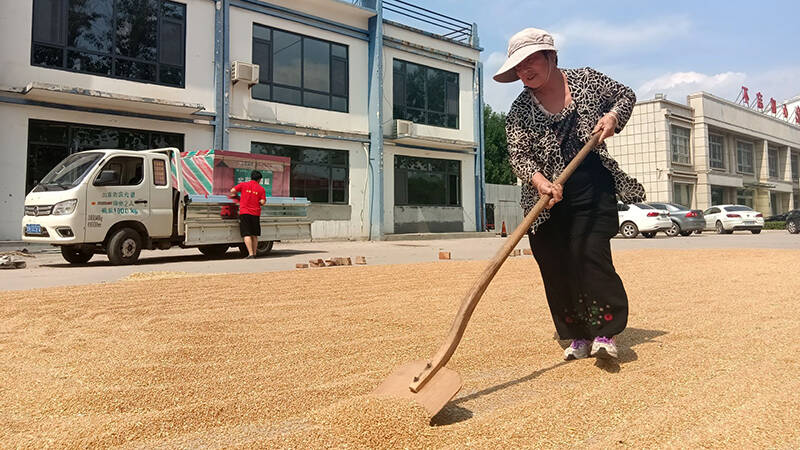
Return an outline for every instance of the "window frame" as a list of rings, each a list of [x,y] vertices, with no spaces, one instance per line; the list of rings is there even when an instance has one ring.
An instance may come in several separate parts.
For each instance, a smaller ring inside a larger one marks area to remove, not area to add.
[[[691,129],[677,125],[671,123],[670,132],[670,142],[672,158],[672,162],[676,164],[687,165],[691,165],[691,151],[690,147]],[[678,151],[676,139],[685,139],[685,154]],[[682,136],[675,132],[676,130],[681,130],[686,132],[687,136]],[[685,157],[685,161],[681,160],[680,157]]]
[[[709,167],[713,169],[718,169],[725,170],[725,141],[724,136],[710,133],[709,136]],[[719,145],[719,154],[720,158],[718,159],[714,157],[714,150],[713,146]],[[712,138],[719,139],[719,142],[712,142]]]
[[[188,5],[174,0],[158,0],[159,11],[155,33],[156,51],[155,59],[151,61],[138,58],[125,56],[117,53],[116,47],[117,37],[117,13],[116,2],[112,3],[112,41],[109,52],[102,52],[69,46],[69,16],[70,0],[57,0],[60,4],[60,17],[58,17],[62,27],[61,37],[62,43],[57,44],[35,40],[36,19],[36,0],[32,0],[32,6],[31,38],[30,45],[30,62],[31,66],[64,71],[75,73],[156,85],[184,89],[186,85],[187,72],[186,67],[186,44]],[[181,66],[161,62],[161,40],[162,22],[180,24],[182,28]],[[68,67],[68,55],[69,51],[110,58],[110,73],[100,73]],[[123,76],[115,74],[118,60],[155,66],[155,80],[149,80]],[[35,62],[35,49],[36,45],[52,48],[58,48],[61,52],[61,66],[56,66]],[[161,81],[161,66],[180,69],[182,73],[180,85]],[[164,3],[179,5],[183,8],[183,22],[164,16]]]
[[[692,202],[694,194],[695,189],[695,185],[691,183],[676,181],[672,181],[673,193],[673,203],[675,203],[686,207],[690,209],[692,208]],[[687,202],[684,203],[682,197],[680,200],[676,195],[680,190],[675,188],[678,186],[682,186],[688,195]]]
[[[463,178],[462,174],[463,168],[462,161],[457,159],[431,158],[397,154],[394,157],[394,173],[395,181],[394,202],[395,206],[430,207],[442,207],[463,208],[463,195],[462,186]],[[410,198],[408,186],[408,172],[434,174],[443,174],[445,191],[444,198],[444,203],[439,204],[419,203],[414,203]],[[401,158],[425,161],[428,166],[429,170],[422,170],[402,168],[397,167]],[[397,175],[398,171],[406,171],[405,184],[405,202],[398,202],[397,185]],[[450,184],[450,177],[454,175],[457,176],[457,181],[456,204],[451,204],[451,198],[452,194]],[[432,166],[431,161],[444,162],[445,166],[445,171],[431,170]],[[458,163],[458,171],[452,172],[449,167],[449,163]]]
[[[460,111],[461,103],[460,94],[461,78],[459,73],[425,65],[397,58],[393,58],[392,63],[392,80],[393,85],[392,102],[392,118],[395,120],[409,120],[414,123],[441,128],[453,129],[457,130],[460,129]],[[426,74],[424,78],[424,106],[421,108],[406,105],[408,78],[408,72],[407,68],[409,64],[416,66],[419,70],[425,70]],[[445,88],[444,97],[444,110],[440,111],[430,110],[429,105],[428,78],[427,71],[429,70],[441,72],[444,78],[444,84]],[[455,75],[455,95],[456,103],[455,112],[450,111],[449,105],[448,86],[448,75]],[[395,62],[402,64],[402,91],[400,95],[402,102],[398,102],[398,80],[397,78],[398,72],[395,68]],[[444,119],[445,125],[440,125],[434,124],[427,118],[430,113],[443,115]],[[408,107],[421,113],[425,120],[421,122],[408,118]],[[448,116],[455,116],[455,126],[448,126]],[[402,117],[398,116],[398,110],[402,110]]]
[[[772,146],[768,146],[767,151],[768,155],[768,178],[779,178],[780,171],[779,168],[779,153],[778,148]],[[772,160],[774,155],[774,161]]]
[[[99,147],[89,146],[81,148],[74,145],[73,141],[76,130],[80,129],[113,130],[118,132],[134,132],[145,133],[147,136],[147,149],[154,148],[154,136],[160,135],[169,136],[176,138],[180,137],[181,143],[179,150],[183,150],[186,136],[182,133],[176,133],[153,130],[144,130],[88,124],[34,119],[29,119],[28,124],[26,158],[26,169],[25,178],[26,192],[29,192],[35,185],[28,187],[30,166],[29,161],[32,146],[44,146],[57,147],[65,151],[65,157],[78,152],[86,150],[101,149],[110,147]],[[32,140],[31,134],[35,126],[43,125],[59,127],[66,127],[64,135],[66,141],[58,142],[49,142],[41,140]]]
[[[754,209],[755,190],[751,189],[741,188],[737,188],[736,197],[736,205],[744,205]]]
[[[269,85],[269,99],[255,97],[255,92],[252,88],[250,96],[252,100],[263,101],[341,113],[349,113],[350,99],[350,58],[349,45],[342,43],[305,35],[282,29],[253,22],[251,29],[251,60],[255,65],[255,47],[256,43],[269,46],[269,51],[267,56],[269,63],[269,71],[265,72],[259,66],[259,83],[255,86],[262,85]],[[291,86],[274,82],[274,75],[275,65],[273,55],[274,31],[293,35],[300,38],[300,87]],[[305,39],[322,42],[329,45],[328,53],[329,57],[328,64],[328,71],[329,91],[325,92],[305,87]],[[345,72],[344,95],[338,95],[333,92],[334,76],[333,61],[343,61],[345,65]],[[295,90],[299,91],[300,104],[291,103],[274,99],[274,89],[276,87]],[[327,95],[329,99],[329,107],[327,108],[305,104],[305,93],[320,95]],[[260,27],[269,31],[270,35],[269,41],[256,37],[255,28]],[[333,98],[345,98],[345,110],[333,109]],[[333,45],[343,47],[345,51],[345,58],[333,55]]]
[[[755,166],[754,163],[755,151],[755,147],[753,143],[748,141],[738,140],[736,141],[737,167],[737,173],[750,175],[754,175]],[[749,167],[750,171],[748,172],[744,170],[742,162],[742,149],[740,148],[740,144],[749,145],[749,157],[750,155]]]
[[[800,154],[796,153],[792,153],[790,156],[790,165],[792,173],[791,178],[795,181],[800,179]]]
[[[338,152],[345,155],[345,161],[343,164],[339,163],[330,163],[322,164],[296,160],[290,156],[290,180],[294,170],[297,165],[320,167],[326,167],[328,170],[328,202],[323,202],[308,200],[315,204],[342,205],[349,205],[350,170],[349,166],[350,160],[350,152],[346,150],[289,145],[252,141],[251,144],[251,153],[276,156],[288,156],[278,151],[271,153],[267,153],[260,151],[256,151],[258,145],[265,149],[278,147],[282,149],[288,149],[296,151],[310,150],[328,152]],[[334,192],[333,185],[334,181],[333,174],[333,169],[344,169],[345,173],[344,180],[344,201],[334,201]],[[297,197],[305,197],[292,192],[293,187],[290,184],[290,196]]]

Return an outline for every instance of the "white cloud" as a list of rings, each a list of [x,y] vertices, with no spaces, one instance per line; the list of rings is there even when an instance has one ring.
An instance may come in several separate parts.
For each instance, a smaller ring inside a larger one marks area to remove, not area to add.
[[[665,74],[645,82],[636,90],[637,96],[640,100],[652,99],[656,93],[662,93],[674,101],[683,103],[686,96],[692,93],[703,91],[716,95],[720,97],[733,100],[748,76],[744,73],[736,72],[728,72],[711,75],[695,72],[677,72]]]
[[[563,49],[568,46],[583,46],[601,47],[607,49],[620,49],[646,46],[658,42],[673,40],[682,35],[688,35],[692,24],[687,18],[676,16],[671,16],[652,20],[629,23],[610,23],[602,21],[576,19],[554,27],[552,31],[557,49]]]

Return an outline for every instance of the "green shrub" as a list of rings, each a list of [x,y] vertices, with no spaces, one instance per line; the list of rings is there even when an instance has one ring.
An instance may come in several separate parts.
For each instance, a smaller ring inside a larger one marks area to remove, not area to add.
[[[770,230],[784,230],[785,228],[785,221],[776,221],[772,222],[765,222],[764,230],[765,229]]]

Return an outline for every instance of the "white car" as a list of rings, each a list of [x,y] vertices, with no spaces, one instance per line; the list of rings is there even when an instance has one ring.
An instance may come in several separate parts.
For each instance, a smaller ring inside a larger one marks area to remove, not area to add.
[[[657,209],[652,206],[643,203],[625,204],[618,202],[617,206],[619,222],[619,231],[622,236],[626,238],[634,238],[640,233],[647,238],[651,238],[655,236],[657,232],[669,230],[672,226],[672,222],[669,216],[669,212],[664,209]]]
[[[706,229],[715,230],[719,234],[730,234],[734,231],[739,230],[748,230],[755,234],[759,234],[764,226],[764,221],[762,213],[755,211],[748,206],[742,205],[714,205],[704,211],[706,223]]]

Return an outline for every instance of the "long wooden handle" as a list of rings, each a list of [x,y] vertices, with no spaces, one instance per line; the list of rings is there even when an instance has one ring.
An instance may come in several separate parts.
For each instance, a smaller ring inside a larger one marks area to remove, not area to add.
[[[475,308],[492,279],[513,249],[527,232],[535,220],[551,199],[551,195],[543,195],[534,207],[509,237],[506,242],[497,253],[463,300],[447,338],[443,344],[421,372],[413,379],[409,386],[412,392],[418,392],[433,375],[448,362],[459,344],[462,338],[468,322]],[[554,183],[563,185],[585,158],[597,144],[599,139],[599,133],[595,133],[576,156],[571,161]]]

